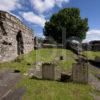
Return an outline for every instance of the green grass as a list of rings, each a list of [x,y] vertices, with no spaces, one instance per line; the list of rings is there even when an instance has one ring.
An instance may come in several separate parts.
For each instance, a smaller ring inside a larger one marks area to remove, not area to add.
[[[94,60],[96,58],[94,57],[98,57],[96,56],[100,57],[100,51],[95,52],[91,51],[85,51],[81,54],[85,55],[88,59]]]
[[[39,49],[41,50],[36,50],[35,52],[35,50],[27,54],[23,55],[20,56],[15,59],[14,61],[3,63],[0,64],[0,69],[3,68],[11,68],[20,70],[23,74],[24,73],[29,70],[32,66],[33,68],[33,63],[37,61],[41,61],[46,62],[54,61],[54,60],[56,57],[61,55],[65,56],[67,55],[68,57],[66,58],[70,60],[67,60],[63,62],[64,61],[60,62],[59,61],[59,66],[63,68],[67,68],[65,69],[70,68],[71,68],[72,63],[74,63],[74,57],[75,59],[74,55],[75,56],[71,51],[63,49]]]
[[[59,51],[57,51],[62,53],[58,53],[58,57],[59,55],[63,55],[63,56],[65,60],[60,61],[58,64],[60,66],[64,69],[71,69],[72,68],[72,64],[76,62],[75,61],[76,55],[72,52],[69,50],[59,49]]]
[[[2,63],[0,65],[0,70],[2,68],[6,68],[17,69],[21,71],[23,73],[27,71],[27,70],[31,68],[32,65],[36,58],[36,55],[34,51],[30,52],[29,54],[23,55],[20,56],[15,59],[14,61]],[[28,65],[29,62],[30,65]]]
[[[95,57],[100,57],[100,51],[95,51],[97,52],[91,51],[85,51],[81,53],[86,56],[89,60],[95,60]],[[89,70],[90,70],[91,73],[95,75],[100,74],[100,69],[95,67],[91,65]]]
[[[27,89],[27,90],[23,97],[23,100],[93,100],[92,96],[90,95],[92,90],[90,86],[88,85],[68,83],[63,83],[55,81],[49,81],[37,80],[29,79],[28,77],[24,76],[24,78],[21,82],[17,84],[16,88],[22,87],[26,87]],[[71,69],[73,63],[75,63],[75,61],[76,55],[70,51],[69,50],[59,49],[42,49],[34,51],[33,51],[27,54],[23,55],[22,55],[16,58],[17,59],[11,62],[2,63],[0,64],[0,68],[11,68],[20,70],[23,73],[27,72],[32,66],[33,68],[33,63],[37,61],[42,61],[46,62],[50,61],[54,61],[56,57],[63,55],[66,59],[62,61],[59,61],[58,66],[64,69]]]
[[[26,87],[27,91],[24,95],[22,100],[93,100],[92,96],[90,95],[92,91],[91,87],[88,85],[79,84],[71,83],[63,83],[54,81],[50,81],[36,80],[31,79],[27,78],[24,79],[24,80],[20,82],[17,86],[18,88],[21,87]]]

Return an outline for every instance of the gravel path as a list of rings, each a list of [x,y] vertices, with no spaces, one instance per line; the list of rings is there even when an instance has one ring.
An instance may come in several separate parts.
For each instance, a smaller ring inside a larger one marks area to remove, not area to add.
[[[5,98],[8,94],[12,92],[12,90],[17,83],[21,80],[21,74],[19,73],[14,73],[14,71],[9,69],[5,69],[7,70],[0,71],[0,100],[4,100],[2,99]]]
[[[5,97],[1,100],[21,100],[23,95],[26,91],[26,88],[22,87],[23,88],[20,88],[14,91],[10,91],[12,92],[10,93]]]

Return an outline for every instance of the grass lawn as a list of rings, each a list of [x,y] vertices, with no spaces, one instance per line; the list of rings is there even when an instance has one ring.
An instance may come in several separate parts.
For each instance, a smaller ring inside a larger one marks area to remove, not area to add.
[[[27,78],[26,78],[18,84],[17,85],[18,89],[20,87],[25,87],[27,88],[27,92],[24,95],[22,100],[93,100],[93,97],[91,96],[92,90],[90,86],[88,85],[79,84],[71,83],[64,83],[53,81],[49,81],[35,80]]]
[[[88,59],[94,60],[96,56],[100,57],[100,51],[95,52],[91,51],[85,51],[81,54],[85,55]]]
[[[17,84],[16,88],[22,87],[26,87],[27,89],[27,90],[24,96],[23,95],[23,100],[93,100],[92,95],[91,97],[92,90],[90,86],[88,85],[68,83],[63,83],[55,81],[51,81],[35,80],[29,78],[25,76],[21,82]],[[0,68],[11,68],[20,70],[22,74],[26,72],[32,67],[34,62],[39,61],[43,61],[47,62],[50,61],[54,61],[55,58],[62,55],[67,58],[65,59],[67,60],[61,61],[58,64],[61,68],[66,69],[71,69],[72,65],[75,61],[76,55],[70,51],[69,50],[59,49],[41,49],[39,50],[33,51],[28,54],[22,55],[16,58],[16,60],[10,62],[2,63],[0,64]]]
[[[89,60],[95,60],[95,57],[100,57],[100,51],[95,51],[97,52],[91,51],[85,51],[81,53],[86,56]],[[91,64],[90,71],[93,72],[91,73],[95,75],[100,74],[100,69],[92,66]]]
[[[29,70],[32,66],[34,62],[39,61],[47,62],[50,61],[54,61],[54,59],[58,56],[62,55],[65,56],[67,55],[67,59],[64,61],[59,62],[59,66],[65,69],[71,68],[72,67],[72,63],[76,62],[75,61],[74,59],[75,57],[74,53],[71,52],[71,51],[63,49],[39,49],[41,50],[36,50],[35,52],[35,50],[27,54],[23,55],[20,56],[15,59],[14,61],[3,63],[0,64],[0,68],[11,68],[20,70],[23,74],[24,73]]]

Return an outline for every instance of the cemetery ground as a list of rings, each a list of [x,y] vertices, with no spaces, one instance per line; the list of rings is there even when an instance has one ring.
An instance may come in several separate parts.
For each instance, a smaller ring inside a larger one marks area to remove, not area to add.
[[[82,84],[70,82],[63,82],[53,81],[41,80],[33,79],[28,76],[26,76],[27,72],[33,67],[34,67],[34,63],[37,61],[48,62],[55,61],[60,58],[58,57],[62,55],[63,55],[66,60],[62,60],[58,62],[58,67],[59,65],[62,69],[67,71],[70,72],[72,68],[72,64],[76,62],[77,57],[74,53],[69,50],[59,49],[53,49],[48,48],[50,49],[42,49],[30,52],[29,54],[22,55],[16,58],[14,61],[3,63],[0,64],[0,78],[3,76],[3,78],[7,77],[7,80],[11,79],[9,80],[11,81],[7,81],[8,85],[7,89],[3,90],[4,88],[2,89],[0,89],[4,91],[2,94],[5,98],[3,99],[0,98],[2,100],[19,100],[19,99],[21,95],[22,100],[100,100],[99,95],[100,97],[100,92],[91,85],[89,84]],[[92,79],[98,79],[94,76],[98,73],[100,73],[100,69],[96,68],[95,67],[91,65],[91,67],[89,67],[89,73],[91,73],[95,78]],[[95,56],[100,54],[100,52],[98,52],[94,55],[93,53],[92,55],[92,59]],[[18,73],[12,74],[13,69],[15,71],[20,71],[20,73]],[[87,58],[91,57],[90,53],[88,53]],[[0,79],[0,85],[2,83]],[[86,53],[84,53],[82,54],[86,55]],[[13,91],[8,91],[8,90],[12,90]],[[1,94],[1,91],[0,92]],[[7,99],[8,98],[10,99]],[[14,99],[11,99],[12,98]],[[18,99],[15,99],[16,98]]]

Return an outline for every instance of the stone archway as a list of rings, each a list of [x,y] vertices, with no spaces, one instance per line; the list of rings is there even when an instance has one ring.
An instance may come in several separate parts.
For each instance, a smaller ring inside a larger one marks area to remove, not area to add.
[[[23,41],[22,32],[20,30],[17,34],[16,38],[17,42],[17,54],[20,55],[24,53],[24,48]]]

